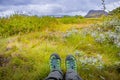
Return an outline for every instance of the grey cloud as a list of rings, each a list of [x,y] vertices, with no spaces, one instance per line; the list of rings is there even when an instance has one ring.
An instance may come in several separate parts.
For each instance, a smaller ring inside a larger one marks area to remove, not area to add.
[[[0,5],[5,5],[3,6],[12,5],[23,5],[28,4],[32,1],[28,0],[0,0]]]

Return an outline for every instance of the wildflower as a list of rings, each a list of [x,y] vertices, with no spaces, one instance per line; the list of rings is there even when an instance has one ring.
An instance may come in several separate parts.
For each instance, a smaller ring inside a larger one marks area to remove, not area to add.
[[[120,33],[120,26],[116,26],[115,29],[116,33]]]
[[[116,44],[118,48],[119,47],[120,47],[120,42]]]
[[[91,36],[95,38],[96,36],[97,38],[98,33],[94,31],[94,32],[91,33]]]
[[[96,42],[103,43],[105,40],[105,35],[103,34],[98,34],[100,35],[96,38]]]

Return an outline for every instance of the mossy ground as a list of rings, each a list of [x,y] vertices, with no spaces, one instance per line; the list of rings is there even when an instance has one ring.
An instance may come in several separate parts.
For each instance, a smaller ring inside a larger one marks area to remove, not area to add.
[[[118,66],[115,66],[115,62],[118,62],[120,59],[118,55],[119,49],[115,45],[107,44],[106,43],[102,44],[96,43],[94,39],[89,35],[85,36],[83,35],[73,34],[69,37],[68,38],[64,38],[64,33],[65,35],[67,31],[74,29],[72,28],[79,30],[77,31],[81,31],[81,29],[91,25],[89,24],[100,23],[104,20],[102,18],[100,19],[94,19],[78,18],[74,18],[75,22],[70,18],[56,19],[46,18],[41,20],[37,17],[35,17],[31,19],[31,17],[25,17],[23,16],[21,17],[17,16],[19,17],[1,20],[1,28],[5,30],[0,32],[1,36],[0,43],[1,48],[0,49],[0,61],[1,59],[0,66],[0,79],[3,80],[44,80],[44,79],[49,73],[49,58],[51,54],[55,52],[59,54],[62,60],[62,69],[64,73],[66,70],[65,65],[65,61],[66,55],[71,54],[75,56],[77,60],[78,66],[78,71],[79,75],[84,79],[82,80],[119,80],[120,78],[119,70],[116,70],[120,68],[115,68]],[[81,57],[77,55],[76,56],[75,50],[83,51],[85,55],[89,57],[91,56],[95,56],[98,54],[100,54],[104,63],[104,68],[100,69],[92,65],[85,65],[83,67],[79,60]],[[39,20],[44,22],[40,24],[39,25]],[[26,30],[24,29],[29,30],[28,32],[24,31],[20,31],[22,30]],[[41,27],[39,28],[38,26],[35,30],[34,28],[38,25]],[[14,28],[9,27],[10,23]],[[2,32],[7,31],[10,33],[5,32],[5,34]],[[27,22],[29,18],[29,23],[27,23]],[[51,20],[46,22],[45,24],[46,20]],[[6,27],[4,28],[3,23]],[[19,27],[16,28],[17,24]],[[24,21],[19,21],[22,19]],[[15,21],[17,23],[14,23],[14,19]],[[18,30],[19,28],[20,26],[20,30]],[[50,21],[53,20],[52,22]],[[30,30],[29,28],[30,25]]]

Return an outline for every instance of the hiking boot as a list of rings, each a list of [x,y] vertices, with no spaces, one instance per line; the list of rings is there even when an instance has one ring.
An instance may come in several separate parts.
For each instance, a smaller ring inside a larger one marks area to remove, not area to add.
[[[58,54],[52,54],[50,58],[50,69],[51,71],[56,70],[61,70],[61,60]]]
[[[66,58],[66,62],[65,60],[66,64],[67,71],[71,69],[75,71],[76,73],[77,71],[77,65],[75,57],[71,55],[68,55]]]

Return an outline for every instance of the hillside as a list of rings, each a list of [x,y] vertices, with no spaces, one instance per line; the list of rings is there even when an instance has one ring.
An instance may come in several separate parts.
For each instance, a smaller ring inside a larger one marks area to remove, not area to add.
[[[119,7],[115,9],[111,11],[110,10],[110,14],[120,14],[120,7]]]
[[[111,15],[120,19],[120,7],[117,8],[109,12],[109,15]]]
[[[100,18],[84,18],[80,16],[74,17],[68,17],[58,18],[46,16],[47,17],[27,16],[15,15],[8,18],[1,18],[0,21],[0,44],[1,48],[0,49],[0,80],[42,80],[48,75],[50,71],[49,66],[49,58],[51,54],[55,52],[59,54],[62,60],[62,69],[64,72],[66,71],[65,62],[66,55],[71,54],[75,56],[77,60],[78,68],[78,73],[83,79],[84,80],[119,80],[120,78],[120,35],[120,20],[118,19],[104,18],[106,19]]]

